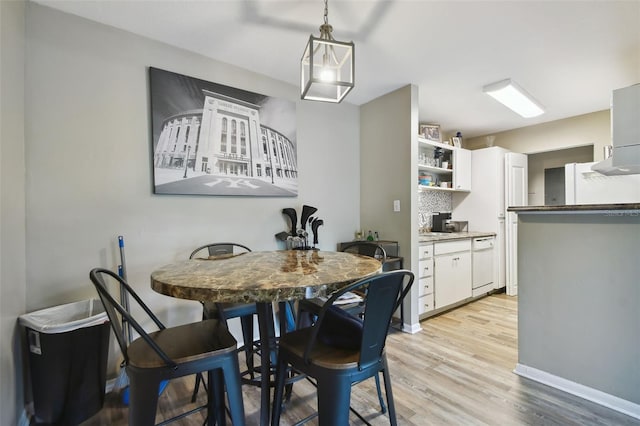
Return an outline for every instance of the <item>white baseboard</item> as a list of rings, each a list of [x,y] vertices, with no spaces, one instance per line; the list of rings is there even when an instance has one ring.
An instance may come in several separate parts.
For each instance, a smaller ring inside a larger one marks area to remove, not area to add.
[[[535,368],[517,363],[514,373],[518,375],[566,392],[622,413],[635,418],[640,419],[640,405],[632,402],[598,390],[560,377]]]
[[[419,323],[413,324],[405,324],[407,323],[403,324],[402,331],[411,334],[415,334],[421,331],[422,329]]]

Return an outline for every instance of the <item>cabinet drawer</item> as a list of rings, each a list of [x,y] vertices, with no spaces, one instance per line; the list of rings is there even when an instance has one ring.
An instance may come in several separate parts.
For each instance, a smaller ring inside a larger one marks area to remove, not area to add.
[[[452,253],[471,250],[471,239],[462,239],[464,240],[459,240],[443,242],[435,243],[434,246],[434,255],[439,255],[443,254]]]
[[[433,272],[433,260],[431,259],[428,259],[424,260],[420,260],[419,263],[419,278],[428,277],[428,276],[432,276]]]
[[[431,275],[430,277],[420,278],[418,283],[419,287],[419,297],[421,297],[428,294],[432,294],[433,292],[433,278]]]
[[[419,248],[419,259],[424,259],[432,257],[433,253],[433,244],[428,244],[424,245],[420,245]]]
[[[418,298],[418,314],[420,315],[425,313],[434,309],[434,303],[433,294],[429,294]]]

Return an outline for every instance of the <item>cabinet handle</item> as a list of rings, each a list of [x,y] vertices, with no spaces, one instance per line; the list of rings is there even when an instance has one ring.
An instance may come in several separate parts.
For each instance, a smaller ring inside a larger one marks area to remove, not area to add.
[[[453,257],[453,260],[457,260],[456,261],[461,259],[459,257],[455,257],[454,259]]]

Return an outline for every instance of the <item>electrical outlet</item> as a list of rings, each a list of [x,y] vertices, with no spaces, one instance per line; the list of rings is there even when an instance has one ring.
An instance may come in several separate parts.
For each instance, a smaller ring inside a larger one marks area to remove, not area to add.
[[[393,211],[396,212],[400,212],[400,200],[394,200],[393,203]]]

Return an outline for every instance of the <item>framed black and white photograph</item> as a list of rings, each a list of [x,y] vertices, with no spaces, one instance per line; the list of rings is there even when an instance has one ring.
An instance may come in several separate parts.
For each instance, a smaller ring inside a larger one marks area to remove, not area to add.
[[[428,140],[437,142],[441,142],[440,128],[439,125],[424,124],[420,126],[420,133],[424,138]]]
[[[266,196],[295,197],[298,193],[298,179],[295,102],[251,92],[151,67],[149,72],[151,103],[153,174],[155,194],[213,195],[218,196]]]
[[[461,138],[459,137],[452,137],[452,142],[454,147],[456,147],[460,148],[461,146]]]

